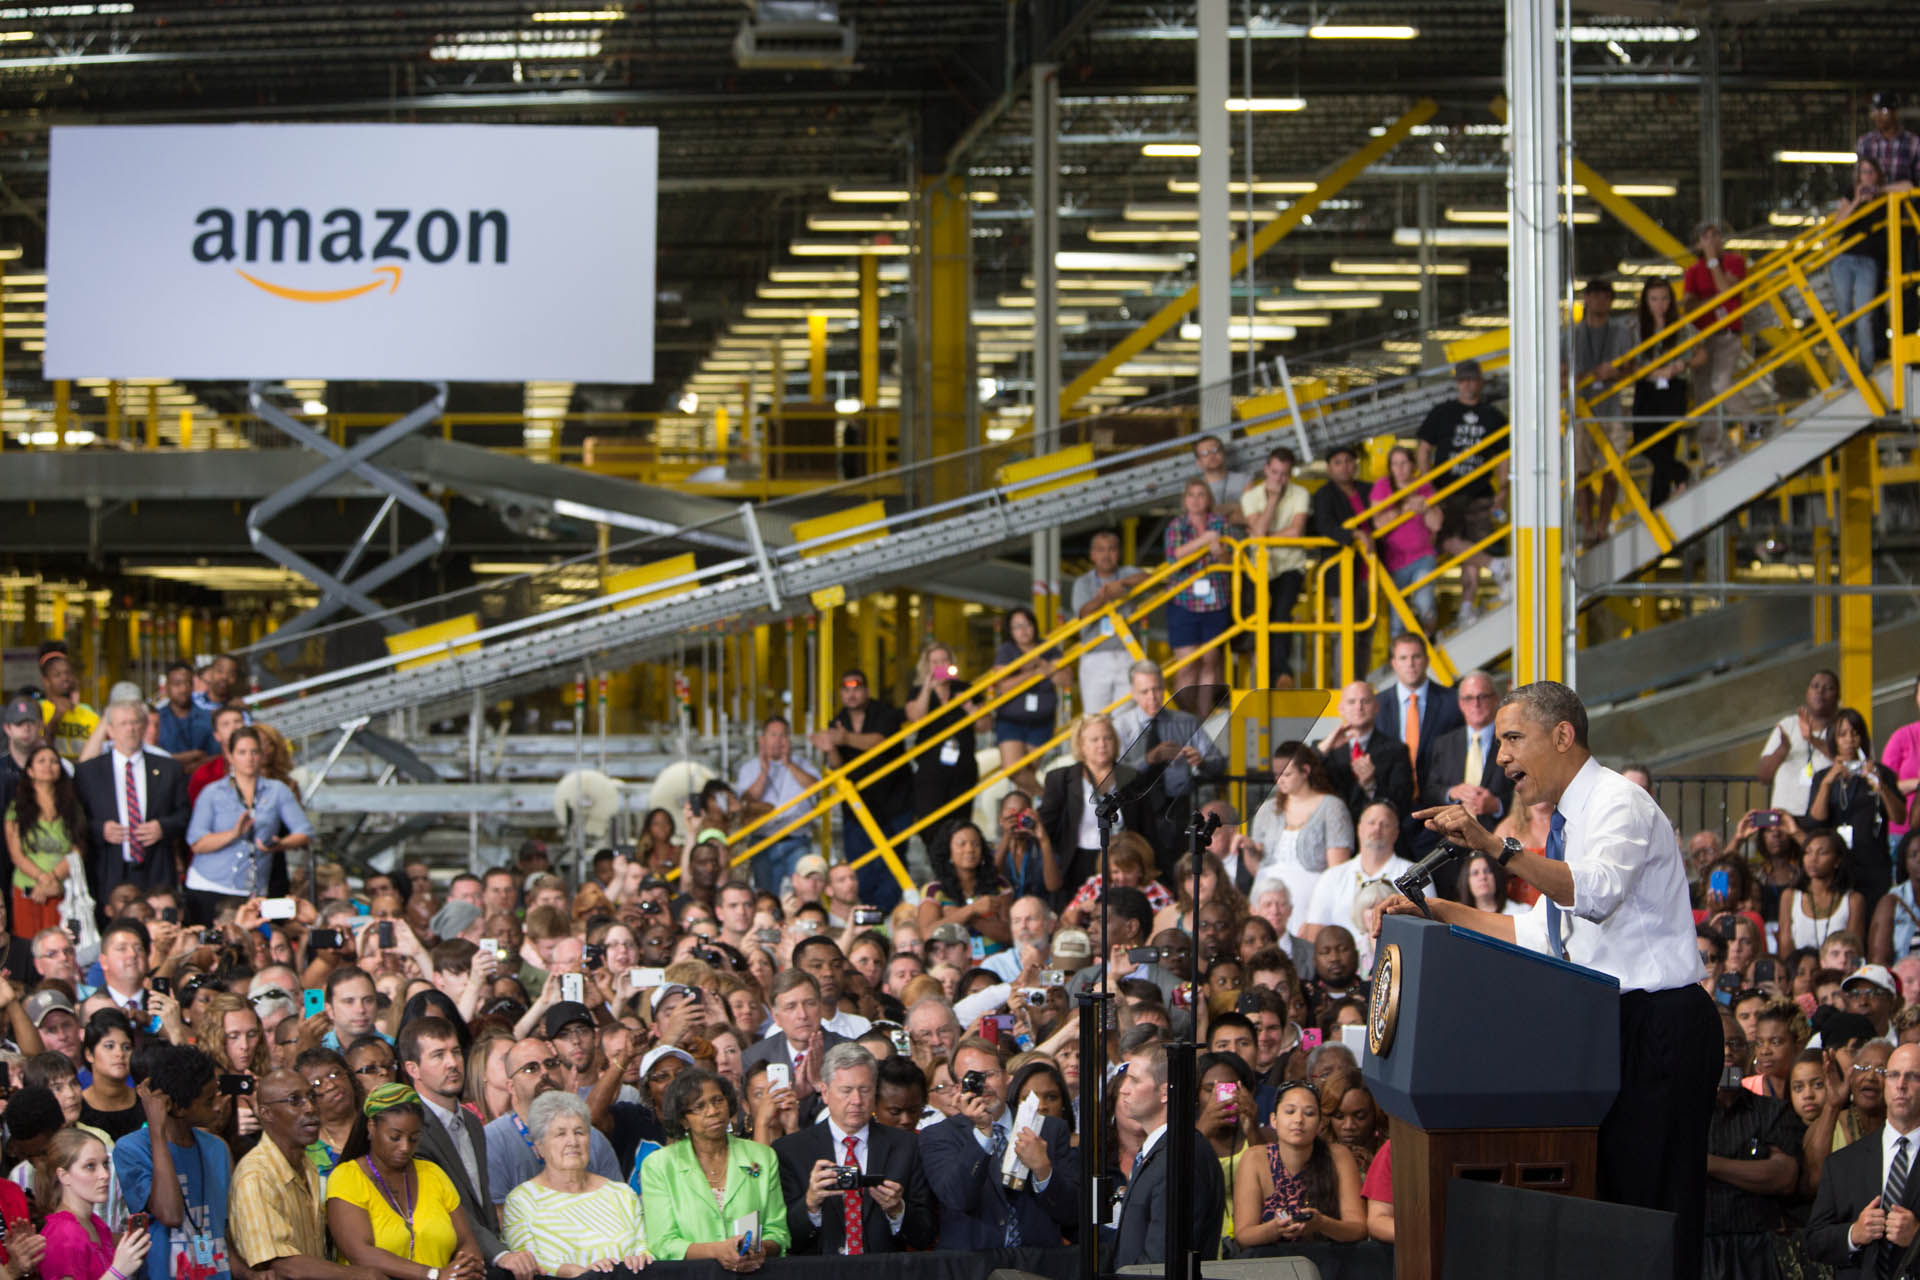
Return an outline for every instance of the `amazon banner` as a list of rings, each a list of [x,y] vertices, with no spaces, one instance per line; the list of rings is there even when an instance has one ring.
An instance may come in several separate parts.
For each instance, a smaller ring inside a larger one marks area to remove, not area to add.
[[[75,127],[54,128],[48,214],[46,376],[193,379],[315,378],[650,383],[653,368],[658,134],[653,128],[428,125],[286,125]]]

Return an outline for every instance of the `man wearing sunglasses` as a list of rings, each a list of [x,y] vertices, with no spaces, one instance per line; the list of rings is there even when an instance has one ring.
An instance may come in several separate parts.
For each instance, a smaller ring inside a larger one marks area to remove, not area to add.
[[[230,1193],[229,1238],[234,1251],[258,1273],[271,1267],[274,1275],[292,1280],[384,1280],[380,1273],[368,1267],[338,1264],[328,1260],[320,1180],[304,1149],[318,1138],[320,1122],[312,1090],[299,1071],[273,1070],[259,1084],[255,1102],[264,1138],[234,1168]]]
[[[484,1127],[489,1186],[497,1204],[502,1206],[511,1190],[540,1173],[542,1162],[534,1147],[525,1116],[539,1094],[562,1090],[559,1078],[565,1064],[550,1041],[532,1037],[518,1041],[508,1052],[506,1066],[512,1109]],[[588,1169],[593,1173],[618,1182],[623,1181],[613,1144],[597,1129],[590,1130]]]

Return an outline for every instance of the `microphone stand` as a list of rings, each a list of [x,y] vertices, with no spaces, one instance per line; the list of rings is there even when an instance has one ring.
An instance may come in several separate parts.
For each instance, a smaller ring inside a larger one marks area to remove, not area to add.
[[[1079,1105],[1081,1142],[1079,1150],[1086,1211],[1079,1234],[1079,1280],[1098,1280],[1100,1258],[1100,1233],[1114,1194],[1113,1180],[1106,1175],[1109,1153],[1105,1150],[1104,1101],[1107,1089],[1107,1026],[1112,997],[1107,988],[1111,985],[1110,962],[1101,958],[1103,982],[1089,985],[1078,996],[1080,1020],[1078,1026],[1082,1069]],[[1110,884],[1109,847],[1113,829],[1129,799],[1120,786],[1095,796],[1095,812],[1100,853],[1101,894],[1099,899],[1101,945],[1110,953],[1108,943],[1110,919],[1105,888]]]
[[[1200,1255],[1193,1238],[1195,1222],[1181,1206],[1191,1206],[1195,1175],[1193,1138],[1197,1116],[1197,1045],[1190,1031],[1197,1029],[1200,994],[1196,983],[1189,979],[1189,989],[1194,991],[1189,1034],[1168,1045],[1168,1117],[1165,1137],[1168,1193],[1172,1198],[1166,1220],[1166,1280],[1200,1280]],[[1186,831],[1193,874],[1190,932],[1190,972],[1199,972],[1205,961],[1199,950],[1198,928],[1201,874],[1206,847],[1221,821],[1217,815],[1196,809],[1189,819]]]
[[[1446,866],[1467,856],[1470,850],[1450,842],[1439,845],[1422,860],[1394,882],[1395,887],[1419,908],[1424,917],[1432,919],[1432,913],[1427,904],[1424,892],[1431,885],[1436,873]]]

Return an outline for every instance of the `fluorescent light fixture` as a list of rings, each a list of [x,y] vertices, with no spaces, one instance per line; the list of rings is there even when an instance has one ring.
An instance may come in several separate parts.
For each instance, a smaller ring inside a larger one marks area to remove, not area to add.
[[[624,10],[607,8],[586,10],[561,10],[537,12],[531,15],[531,20],[537,22],[576,23],[586,23],[619,21],[626,16]]]
[[[1429,230],[1425,235],[1429,243],[1445,247],[1506,247],[1510,237],[1505,229],[1461,227],[1442,227]],[[1393,243],[1398,247],[1418,247],[1422,240],[1422,230],[1416,227],[1397,227],[1393,235]]]
[[[1618,274],[1625,276],[1641,276],[1678,277],[1684,275],[1684,268],[1666,259],[1642,259],[1640,260],[1621,260],[1617,265]]]
[[[984,188],[976,188],[968,191],[966,197],[971,202],[977,204],[989,204],[997,202],[1000,197],[997,191]]]
[[[23,256],[23,248],[18,244],[0,245],[0,261],[6,261],[17,260]],[[22,276],[13,278],[16,283],[25,283],[31,281],[44,284],[45,280],[44,274],[39,276]]]
[[[1274,194],[1305,194],[1316,190],[1318,185],[1314,180],[1266,180],[1254,179],[1251,183],[1251,194],[1259,195]],[[1198,180],[1171,178],[1166,182],[1169,193],[1195,196],[1199,191]],[[1230,194],[1249,195],[1249,182],[1231,179],[1228,184]]]
[[[1309,28],[1307,34],[1310,39],[1369,40],[1411,40],[1419,35],[1418,27],[1408,25],[1384,24],[1317,24]]]
[[[1137,226],[1092,226],[1086,232],[1088,240],[1098,243],[1197,243],[1201,237],[1198,228],[1160,228]]]
[[[911,225],[908,219],[901,217],[854,215],[810,214],[807,219],[808,231],[853,233],[876,232],[903,232],[909,230]]]
[[[829,189],[827,198],[838,203],[901,203],[911,198],[912,193],[906,187],[884,186],[877,185],[868,187],[846,186],[836,186]]]
[[[1145,143],[1141,148],[1141,153],[1144,157],[1155,158],[1194,158],[1201,155],[1202,149],[1199,143],[1175,142]]]
[[[1781,227],[1802,227],[1819,225],[1824,219],[1824,215],[1818,213],[1786,212],[1776,210],[1768,212],[1769,225]]]
[[[1509,327],[1509,321],[1506,316],[1496,315],[1463,316],[1462,324],[1470,328],[1483,329],[1497,329]]]
[[[1255,306],[1257,311],[1272,313],[1289,313],[1305,311],[1350,310],[1370,309],[1380,306],[1384,299],[1378,294],[1344,294],[1340,296],[1316,297],[1273,297],[1256,299]],[[1294,322],[1290,315],[1289,322]]]
[[[1698,28],[1672,25],[1575,25],[1564,30],[1571,42],[1605,44],[1610,42],[1643,43],[1687,43],[1698,37]]]
[[[1186,203],[1141,201],[1126,203],[1121,216],[1127,221],[1175,221],[1196,222],[1199,217],[1198,206]],[[1228,216],[1230,221],[1271,221],[1279,215],[1280,208],[1257,207],[1250,212],[1242,205],[1229,207]]]
[[[1265,97],[1243,98],[1229,97],[1226,104],[1228,112],[1246,112],[1263,113],[1296,112],[1304,109],[1307,104],[1303,98],[1291,97]]]
[[[1090,251],[1061,251],[1056,253],[1056,268],[1065,271],[1135,271],[1172,272],[1185,270],[1191,260],[1189,255]]]
[[[491,32],[462,32],[447,37],[429,49],[429,60],[458,62],[551,59],[590,59],[600,56],[602,45],[599,39],[573,40],[549,39],[549,32],[527,32],[495,31]]]
[[[4,278],[5,287],[10,290],[17,286],[46,286],[47,280],[45,273],[23,274],[15,274],[9,273]],[[0,258],[18,257],[20,253],[16,252],[9,255],[6,251],[7,248],[17,248],[17,246],[0,247]]]
[[[1506,226],[1509,222],[1509,211],[1502,207],[1450,206],[1445,209],[1445,218],[1448,222]],[[1573,221],[1580,225],[1597,224],[1600,220],[1599,212],[1577,209],[1573,213]]]
[[[1035,321],[1032,308],[999,310],[991,309],[976,309],[970,313],[971,322],[977,327],[1031,327]],[[1085,311],[1061,311],[1056,313],[1056,322],[1062,326],[1084,324],[1087,318]]]
[[[1650,181],[1646,182],[1624,182],[1611,184],[1612,192],[1624,197],[1665,198],[1677,196],[1677,185],[1669,182]],[[1572,194],[1576,196],[1586,196],[1590,194],[1588,187],[1582,183],[1574,183],[1571,187],[1563,186],[1559,188],[1560,194]]]
[[[1790,237],[1783,235],[1773,236],[1763,235],[1735,236],[1727,238],[1724,247],[1741,251],[1756,252],[1771,251],[1789,243]]]
[[[1851,165],[1857,162],[1857,154],[1849,151],[1778,150],[1773,153],[1774,161],[1782,163],[1807,164],[1828,164]]]
[[[1417,279],[1397,278],[1374,279],[1348,276],[1299,276],[1294,279],[1293,287],[1302,292],[1418,293],[1422,286]]]
[[[860,399],[852,397],[842,397],[835,400],[834,409],[837,414],[846,415],[859,414],[864,406]]]
[[[302,402],[302,412],[307,415],[316,417],[326,415],[329,407],[322,401],[315,399],[307,399]]]
[[[1250,327],[1245,320],[1229,321],[1228,331],[1230,339],[1252,339],[1258,341],[1287,341],[1297,337],[1297,330],[1292,324],[1266,323],[1255,323]],[[1180,338],[1187,341],[1202,341],[1202,326],[1194,322],[1184,322],[1179,329]]]
[[[795,257],[849,257],[872,256],[904,256],[910,252],[910,245],[903,243],[890,243],[880,244],[855,241],[818,241],[796,240],[789,245],[789,252]]]
[[[30,30],[9,30],[0,32],[0,43],[12,43],[28,41],[34,39],[34,32]]]
[[[767,275],[773,284],[792,284],[815,283],[821,284],[858,283],[859,271],[854,268],[787,268],[772,268]]]
[[[1334,259],[1330,264],[1330,269],[1334,274],[1353,275],[1423,275],[1423,268],[1417,260],[1403,259],[1379,260]],[[1439,276],[1466,276],[1470,269],[1466,263],[1434,262],[1424,269],[1424,273]]]
[[[812,316],[823,316],[829,319],[848,319],[857,320],[859,313],[857,308],[785,307],[780,306],[766,307],[748,305],[743,308],[743,313],[748,319],[763,320],[805,320]]]
[[[756,293],[759,297],[772,300],[791,299],[856,299],[859,295],[858,288],[797,285],[775,285],[768,284],[757,286]]]
[[[1076,307],[1109,307],[1122,305],[1125,299],[1119,294],[1076,293],[1069,301]],[[1035,305],[1032,294],[1000,294],[996,300],[999,307],[1032,309]]]
[[[1417,355],[1422,352],[1424,346],[1421,342],[1409,340],[1388,340],[1381,343],[1381,349],[1390,354],[1404,354]]]
[[[1198,360],[1136,360],[1122,364],[1115,372],[1124,377],[1183,377],[1197,374],[1199,367]]]
[[[676,406],[682,414],[695,414],[699,407],[699,397],[696,391],[688,390],[681,395],[676,402]]]

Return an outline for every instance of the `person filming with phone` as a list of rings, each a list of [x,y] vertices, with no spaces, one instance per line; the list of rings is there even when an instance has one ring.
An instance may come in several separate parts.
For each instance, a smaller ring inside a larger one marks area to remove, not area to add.
[[[1454,846],[1493,855],[1507,871],[1539,889],[1541,897],[1526,916],[1506,916],[1435,898],[1427,904],[1434,918],[1609,974],[1620,982],[1620,1088],[1598,1134],[1598,1190],[1602,1199],[1674,1212],[1677,1216],[1673,1275],[1690,1280],[1700,1275],[1708,1130],[1724,1052],[1713,998],[1699,985],[1704,971],[1696,943],[1684,861],[1672,825],[1650,794],[1591,757],[1586,709],[1572,689],[1555,681],[1517,686],[1504,697],[1495,718],[1499,765],[1514,783],[1516,806],[1554,805],[1545,850],[1529,853],[1517,839],[1498,839],[1460,804],[1417,811],[1413,816]],[[1421,909],[1403,897],[1384,903],[1386,913],[1419,915]]]
[[[199,792],[186,833],[193,856],[186,880],[188,906],[196,924],[211,924],[220,907],[230,903],[237,906],[266,892],[271,861],[275,853],[305,847],[312,840],[312,827],[290,787],[261,773],[262,745],[260,732],[252,727],[235,728],[226,741],[229,775]]]
[[[1892,868],[1889,853],[1889,828],[1905,815],[1894,771],[1875,761],[1871,737],[1860,711],[1845,706],[1836,713],[1830,730],[1835,759],[1813,779],[1807,816],[1815,823],[1832,828],[1848,851],[1846,862],[1854,883],[1869,904],[1875,903],[1892,887]]]

